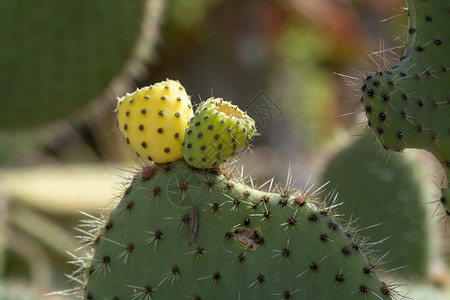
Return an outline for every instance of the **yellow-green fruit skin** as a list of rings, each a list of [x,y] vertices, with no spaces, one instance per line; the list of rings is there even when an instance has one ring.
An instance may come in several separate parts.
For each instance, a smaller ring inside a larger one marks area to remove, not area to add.
[[[118,99],[116,113],[119,129],[126,139],[127,143],[143,158],[159,163],[165,163],[175,161],[183,158],[182,145],[185,130],[188,126],[189,120],[193,117],[193,113],[191,101],[184,88],[178,81],[171,80],[167,80],[137,90]]]

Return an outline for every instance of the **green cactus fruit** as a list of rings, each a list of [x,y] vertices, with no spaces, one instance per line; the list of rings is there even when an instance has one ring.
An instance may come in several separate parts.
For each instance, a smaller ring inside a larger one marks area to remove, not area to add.
[[[220,164],[243,148],[247,146],[250,140],[256,134],[255,124],[254,120],[236,106],[220,98],[211,98],[200,104],[185,133],[185,140],[182,147],[185,160],[190,165],[196,168],[203,169],[212,168]]]
[[[118,127],[128,142],[141,157],[157,163],[162,163],[171,162],[183,158],[182,145],[185,130],[189,124],[189,120],[193,115],[191,101],[184,88],[178,81],[167,80],[137,90],[133,93],[127,95],[118,99],[116,114],[118,122]]]
[[[218,171],[194,169],[181,160],[170,164],[146,166],[133,180],[116,208],[110,212],[109,219],[103,222],[96,218],[99,229],[88,231],[95,249],[91,260],[80,263],[88,269],[79,281],[88,281],[83,290],[85,299],[311,299],[390,299],[393,292],[378,277],[373,265],[361,252],[361,245],[356,238],[337,224],[327,208],[319,209],[312,203],[313,195],[291,191],[279,193],[257,191]]]
[[[397,65],[388,71],[380,71],[367,77],[364,81],[361,100],[364,106],[369,126],[385,149],[396,151],[401,151],[406,148],[424,149],[432,153],[444,167],[447,175],[447,185],[450,178],[450,50],[450,30],[449,5],[447,1],[408,0],[409,21],[407,34],[408,38],[405,53]],[[446,211],[450,216],[450,201],[443,201]],[[442,191],[448,192],[448,187]]]
[[[432,224],[426,204],[427,200],[427,185],[421,178],[426,171],[422,169],[412,157],[395,153],[388,159],[381,154],[379,144],[374,144],[372,136],[366,135],[354,140],[334,155],[326,167],[322,176],[322,182],[332,182],[325,188],[329,193],[335,189],[344,202],[339,208],[339,213],[343,213],[346,219],[354,218],[354,225],[358,228],[370,228],[364,232],[376,241],[384,241],[373,247],[381,253],[389,253],[385,269],[396,269],[396,276],[422,278],[426,277],[433,246]],[[372,228],[372,225],[379,224],[381,225]],[[396,209],[386,209],[387,206]]]
[[[121,90],[125,89],[124,83],[140,72],[136,66],[150,56],[150,50],[155,41],[156,31],[163,0],[153,0],[125,1],[121,0],[71,1],[48,0],[44,1],[22,0],[18,1],[0,1],[0,34],[2,41],[0,52],[0,89],[2,93],[0,104],[7,112],[0,120],[0,128],[32,128],[51,121],[60,120],[73,114],[113,87]],[[120,76],[120,84],[117,83],[116,76]]]

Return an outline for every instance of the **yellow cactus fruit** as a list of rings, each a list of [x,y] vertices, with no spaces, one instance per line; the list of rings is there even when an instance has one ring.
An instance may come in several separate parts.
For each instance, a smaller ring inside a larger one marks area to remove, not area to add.
[[[116,113],[119,129],[126,139],[127,143],[131,145],[136,151],[139,156],[157,163],[165,163],[175,161],[183,158],[182,147],[182,143],[184,139],[184,133],[189,124],[189,120],[193,117],[193,113],[191,101],[184,88],[179,81],[167,80],[137,90],[118,99]]]

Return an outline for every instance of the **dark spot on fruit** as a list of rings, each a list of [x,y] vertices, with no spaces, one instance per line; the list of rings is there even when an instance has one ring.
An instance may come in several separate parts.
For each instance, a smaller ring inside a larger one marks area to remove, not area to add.
[[[257,209],[258,207],[258,203],[256,202],[252,202],[250,206],[253,210]]]
[[[328,227],[332,230],[334,231],[338,229],[338,225],[335,223],[331,221],[328,223]]]
[[[417,130],[418,132],[422,132],[423,130],[422,126],[421,125],[417,125]]]
[[[204,145],[203,145],[200,147],[201,151],[205,151],[206,150],[206,146]]]
[[[233,201],[233,206],[235,206],[236,207],[240,205],[241,201],[239,198],[235,198]]]
[[[170,149],[171,148],[168,147],[164,148],[164,152],[167,153],[171,152],[170,151]]]
[[[217,133],[214,137],[215,140],[218,140],[219,139],[219,135]]]
[[[414,28],[409,28],[408,33],[410,34],[414,34],[416,31],[416,29]]]
[[[204,118],[205,119],[209,119],[210,117],[208,114],[204,115],[203,119]]]
[[[356,243],[352,242],[351,245],[354,250],[359,250],[359,247]]]
[[[381,82],[377,79],[373,81],[373,84],[377,87],[379,87],[380,83]]]
[[[225,238],[228,240],[234,236],[229,232],[228,231],[225,235]]]
[[[386,114],[382,112],[379,114],[379,118],[381,121],[385,121],[386,119]]]
[[[383,100],[386,102],[390,101],[389,100],[389,96],[385,94],[383,96]]]
[[[141,144],[143,148],[146,148],[147,146],[146,142],[142,142]]]
[[[376,131],[379,135],[383,134],[383,132],[384,132],[382,128],[377,128]]]
[[[373,90],[372,89],[368,89],[367,93],[370,98],[371,96],[371,99],[374,95],[375,94]]]
[[[367,86],[366,84],[363,84],[362,89],[363,92],[366,90]]]
[[[123,130],[127,130],[128,126],[127,124],[124,124],[123,128],[125,129]]]
[[[245,253],[240,253],[237,258],[238,260],[238,262],[242,263],[244,261],[245,257]]]
[[[327,242],[329,239],[326,234],[322,233],[319,238],[320,238],[321,241]]]
[[[198,121],[194,123],[195,126],[199,126],[200,124],[200,122]]]
[[[406,77],[407,76],[404,72],[400,72],[400,76],[402,77]]]
[[[192,148],[192,144],[187,144],[187,148],[190,149]]]
[[[425,18],[427,22],[432,22],[434,20],[432,16],[431,15],[427,15],[429,16],[425,16],[427,17]]]
[[[267,210],[263,213],[265,214],[263,214],[265,219],[269,219],[271,216],[271,214],[269,210]]]
[[[423,101],[419,99],[418,101],[417,99],[417,103],[419,107],[423,107],[424,105]]]
[[[140,124],[138,128],[140,128],[138,129],[142,131],[143,129],[144,131],[144,127],[141,123],[141,126]]]
[[[180,133],[175,133],[174,137],[177,139],[181,138],[180,137]]]
[[[421,79],[419,75],[417,74],[414,75],[417,80],[420,80]]]
[[[311,263],[309,267],[310,267],[311,271],[317,271],[318,267],[318,264],[314,262],[312,263]]]
[[[416,51],[421,52],[425,49],[421,46],[417,46],[415,49]]]
[[[166,98],[166,96],[161,96],[161,98],[160,96],[161,100],[165,100]]]
[[[388,82],[389,86],[392,86],[390,87],[394,86],[394,83],[392,79],[390,79],[386,82]]]
[[[87,297],[88,300],[93,300],[93,296],[94,297],[92,293],[90,292],[89,292],[86,297]]]
[[[370,105],[366,105],[368,106],[365,106],[365,111],[366,113],[370,113],[372,110],[371,106]]]
[[[363,273],[366,274],[370,274],[371,272],[371,268],[367,266],[363,268]]]
[[[188,129],[186,133],[189,135],[193,132],[192,131],[191,129]]]
[[[402,94],[402,98],[405,100],[408,100],[408,96],[406,94]]]
[[[442,44],[441,40],[436,39],[434,42],[437,46],[440,46]]]
[[[286,290],[283,292],[283,298],[286,299],[290,299],[291,297],[290,296],[290,292]]]
[[[399,131],[398,133],[397,131],[397,135],[398,139],[403,139],[404,135],[404,133]]]

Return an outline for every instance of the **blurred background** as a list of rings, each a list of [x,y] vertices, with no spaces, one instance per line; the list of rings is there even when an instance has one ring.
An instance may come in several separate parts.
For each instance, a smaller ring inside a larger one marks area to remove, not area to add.
[[[95,0],[18,0],[0,2],[0,106],[3,112],[0,124],[0,299],[72,299],[68,296],[44,294],[74,287],[64,275],[74,271],[71,254],[80,246],[74,227],[84,218],[80,211],[97,216],[122,193],[124,177],[142,163],[115,130],[114,99],[143,86],[170,78],[180,80],[195,104],[211,96],[224,98],[245,109],[255,118],[261,135],[255,139],[252,151],[247,151],[240,162],[261,184],[272,177],[283,186],[290,165],[296,186],[316,183],[316,188],[330,180],[329,191],[337,189],[344,203],[337,211],[375,241],[392,237],[373,248],[379,256],[391,251],[386,268],[393,277],[424,284],[439,291],[448,287],[448,274],[450,229],[437,206],[438,188],[443,176],[434,158],[422,151],[409,151],[404,155],[384,154],[368,135],[359,104],[359,85],[367,74],[389,65],[401,54],[407,20],[404,0],[195,0]],[[363,231],[365,227],[383,222],[386,224]],[[348,158],[340,157],[346,153],[356,153]]]

